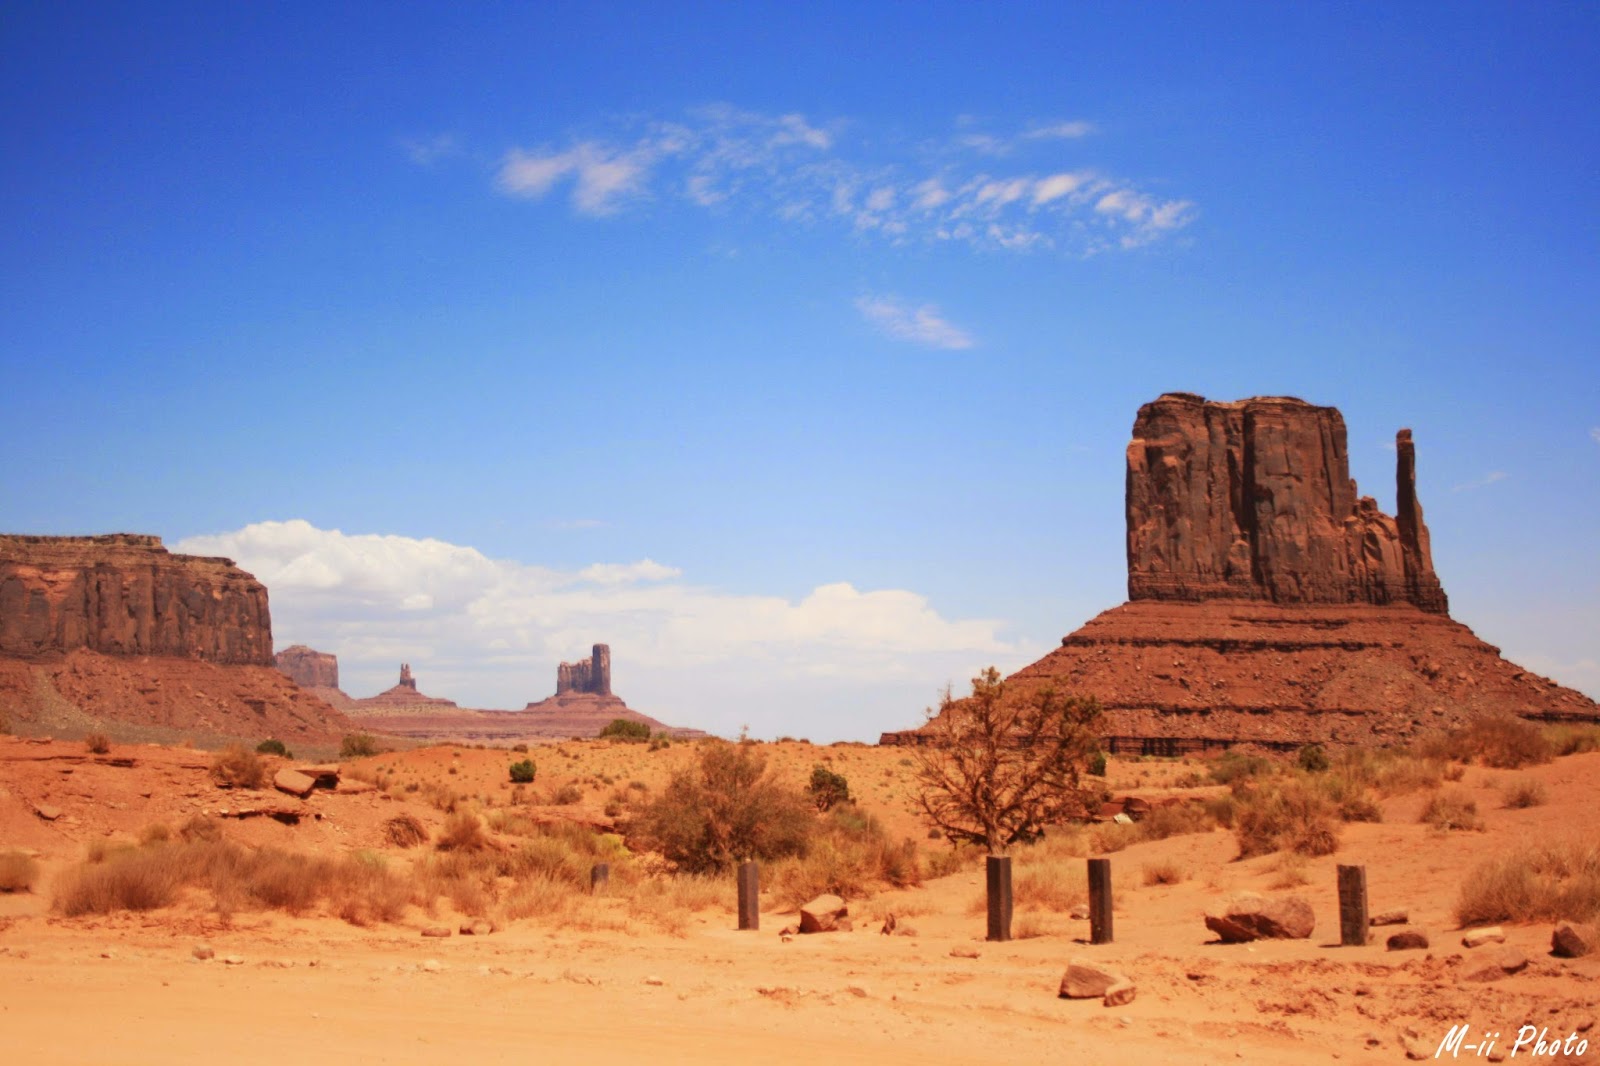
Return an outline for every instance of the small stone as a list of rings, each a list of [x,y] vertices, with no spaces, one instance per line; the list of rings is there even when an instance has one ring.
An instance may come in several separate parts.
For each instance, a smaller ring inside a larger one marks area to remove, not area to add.
[[[117,957],[114,952],[108,950],[100,953],[100,958],[108,960],[113,960]]]
[[[1124,979],[1107,988],[1103,997],[1103,1005],[1109,1007],[1125,1005],[1133,1001],[1136,995],[1136,986],[1130,981]]]
[[[222,960],[225,965],[230,966],[238,966],[243,965],[245,961],[243,957],[236,955],[226,955]]]
[[[1408,923],[1408,912],[1403,909],[1391,909],[1369,917],[1369,925],[1373,927]]]
[[[444,967],[442,963],[435,959],[429,959],[420,964],[420,968],[423,972],[432,973],[438,973],[443,971]]]
[[[1090,916],[1087,904],[1079,904],[1072,907],[1069,913],[1070,918],[1076,920],[1087,920]]]
[[[433,926],[421,929],[421,936],[431,938],[446,938],[452,935],[449,927],[439,926]]]
[[[58,808],[52,805],[46,804],[38,804],[35,808],[36,813],[39,818],[48,821],[54,821],[60,818],[63,812]]]
[[[1552,934],[1552,953],[1559,957],[1574,958],[1586,956],[1600,948],[1600,925],[1563,922],[1555,927]]]
[[[1430,946],[1428,936],[1420,930],[1408,930],[1387,937],[1387,950],[1394,951],[1426,949]]]
[[[868,992],[862,987],[853,985],[845,987],[845,992],[858,998],[868,998]]]
[[[1462,937],[1462,945],[1468,948],[1476,948],[1491,943],[1502,943],[1506,940],[1502,928],[1497,926],[1470,930]]]
[[[651,986],[659,987],[664,985],[664,980],[658,976],[650,975],[644,978],[644,984]]]
[[[209,945],[202,944],[195,946],[192,950],[192,955],[196,960],[205,961],[215,958],[215,950]]]
[[[949,953],[951,957],[970,959],[976,959],[980,957],[980,952],[975,948],[957,946],[951,949]]]

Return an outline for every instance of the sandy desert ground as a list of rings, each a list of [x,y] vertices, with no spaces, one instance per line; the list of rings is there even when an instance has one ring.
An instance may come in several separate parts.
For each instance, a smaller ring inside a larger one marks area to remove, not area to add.
[[[1600,1044],[1600,957],[1554,958],[1550,922],[1505,925],[1506,943],[1530,959],[1526,970],[1486,984],[1461,980],[1476,951],[1464,947],[1452,912],[1461,882],[1477,862],[1529,840],[1593,834],[1600,803],[1600,753],[1578,754],[1517,771],[1468,768],[1462,781],[1485,818],[1482,832],[1445,832],[1417,822],[1423,792],[1384,800],[1382,822],[1345,825],[1338,854],[1304,861],[1305,886],[1279,890],[1282,861],[1271,855],[1238,861],[1234,834],[1220,829],[1132,845],[1111,855],[1117,894],[1114,944],[1089,946],[1087,921],[1019,906],[1015,941],[984,943],[981,858],[919,886],[851,900],[854,931],[782,938],[794,915],[766,898],[759,932],[736,931],[734,892],[673,924],[642,919],[622,896],[588,898],[558,919],[511,919],[487,935],[459,935],[462,917],[447,904],[360,927],[328,915],[217,909],[193,893],[166,910],[68,918],[51,912],[52,885],[91,848],[133,842],[144,827],[205,814],[240,844],[324,855],[364,850],[401,865],[416,856],[388,844],[382,827],[400,809],[412,812],[437,834],[447,816],[424,798],[450,788],[491,809],[511,803],[507,752],[442,746],[344,763],[344,779],[373,778],[382,788],[314,793],[299,824],[217,816],[281,802],[281,795],[219,790],[208,775],[212,754],[187,748],[119,745],[97,758],[79,741],[0,738],[0,850],[23,849],[40,864],[34,890],[0,895],[0,1057],[6,1063],[282,1062],[308,1058],[352,1062],[874,1062],[1297,1063],[1406,1061],[1407,1052],[1431,1059],[1453,1025],[1470,1028],[1455,1059],[1509,1056],[1521,1026]],[[608,796],[657,790],[696,750],[587,741],[537,748],[537,801],[567,783],[584,793],[565,813],[603,822]],[[797,784],[826,760],[893,832],[938,849],[914,813],[912,771],[903,749],[789,742],[762,746],[776,772]],[[1232,891],[1303,894],[1314,906],[1318,926],[1310,939],[1220,944],[1202,922],[1207,907]],[[1373,911],[1402,907],[1431,938],[1430,950],[1388,952],[1380,934],[1367,947],[1339,947],[1335,864],[1365,864]],[[1137,999],[1120,1007],[1056,997],[1067,959],[1080,956],[1114,965],[1137,982]],[[1200,763],[1112,761],[1112,789],[1159,797]],[[1527,809],[1504,808],[1500,788],[1511,777],[1537,779],[1549,800]],[[1144,866],[1173,863],[1187,875],[1177,884],[1144,884]],[[879,935],[887,913],[915,935]],[[432,925],[451,929],[447,939],[421,936]]]

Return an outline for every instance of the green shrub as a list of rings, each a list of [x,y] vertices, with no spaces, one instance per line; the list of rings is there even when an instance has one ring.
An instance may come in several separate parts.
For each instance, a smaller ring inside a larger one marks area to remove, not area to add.
[[[1300,748],[1297,757],[1297,763],[1302,770],[1313,773],[1325,771],[1330,768],[1330,761],[1326,752],[1320,744],[1313,743]]]
[[[609,739],[630,742],[642,742],[650,739],[651,730],[648,724],[623,718],[615,718],[598,733],[600,739]]]
[[[813,802],[819,812],[826,812],[838,804],[849,802],[851,797],[848,781],[844,776],[819,763],[814,766],[808,787]]]
[[[1086,768],[1086,773],[1091,776],[1104,777],[1107,769],[1107,757],[1104,751],[1096,750],[1090,754]]]
[[[380,749],[376,738],[369,734],[361,733],[353,733],[344,736],[341,743],[340,758],[355,758],[371,756],[379,754]]]
[[[259,743],[255,749],[258,754],[272,755],[293,759],[293,754],[282,741],[268,738]]]
[[[743,860],[769,860],[802,853],[814,829],[814,818],[804,797],[766,773],[765,760],[753,744],[711,740],[704,743],[693,766],[675,773],[661,793],[644,808],[634,827],[641,839],[683,870],[694,873],[724,870]]]
[[[509,764],[509,771],[510,782],[520,784],[532,783],[535,779],[536,773],[536,765],[530,758]]]

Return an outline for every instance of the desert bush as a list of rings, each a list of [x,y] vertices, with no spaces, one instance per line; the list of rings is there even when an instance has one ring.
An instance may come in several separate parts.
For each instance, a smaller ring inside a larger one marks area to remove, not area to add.
[[[1310,882],[1305,857],[1295,852],[1283,852],[1278,854],[1269,869],[1275,876],[1268,887],[1274,890],[1280,890],[1303,886]]]
[[[657,735],[650,740],[648,750],[653,752],[665,749],[671,747],[671,739],[665,736]]]
[[[814,766],[807,789],[818,812],[826,812],[838,804],[849,802],[851,798],[848,780],[842,775],[819,763]]]
[[[409,813],[403,813],[387,820],[384,825],[384,837],[391,845],[402,848],[408,848],[425,843],[428,839],[427,829],[417,817]]]
[[[1328,756],[1321,744],[1313,743],[1301,747],[1297,754],[1297,764],[1301,770],[1311,773],[1316,773],[1328,770],[1331,764]]]
[[[511,751],[518,753],[526,753],[530,750],[528,744],[524,743],[517,743],[512,746]]]
[[[260,789],[265,781],[265,767],[257,755],[240,745],[233,745],[221,752],[213,759],[210,769],[210,775],[219,786],[226,788]]]
[[[179,828],[178,832],[181,840],[187,843],[212,842],[218,841],[223,837],[220,825],[214,820],[198,813],[190,816]]]
[[[355,758],[372,756],[380,753],[380,749],[376,738],[370,734],[360,733],[352,733],[344,736],[341,741],[340,758]]]
[[[20,851],[8,850],[0,853],[0,893],[30,892],[39,874],[39,865],[32,857]]]
[[[142,828],[139,834],[139,845],[147,845],[166,842],[172,839],[172,832],[168,825],[158,822],[149,824]]]
[[[774,866],[770,881],[779,900],[795,906],[828,891],[847,899],[866,897],[882,884],[904,887],[921,883],[922,868],[915,844],[908,839],[897,843],[891,840],[878,818],[852,804],[841,804],[830,811],[802,854],[780,860]]]
[[[601,729],[597,737],[601,739],[629,742],[641,742],[648,741],[652,735],[649,724],[617,717]]]
[[[1537,725],[1505,712],[1496,712],[1479,715],[1457,728],[1427,738],[1421,746],[1425,753],[1461,761],[1476,761],[1493,768],[1514,769],[1549,761],[1556,754],[1552,743]]]
[[[1484,828],[1483,822],[1478,813],[1476,802],[1463,791],[1452,788],[1432,797],[1421,813],[1419,821],[1443,830],[1480,830]]]
[[[509,767],[509,777],[511,782],[519,784],[532,783],[536,776],[536,765],[531,759],[525,759],[520,761],[511,763]]]
[[[293,754],[281,740],[269,738],[262,741],[256,746],[255,750],[258,754],[279,756],[285,758],[293,758]]]
[[[814,828],[814,819],[803,796],[767,774],[763,757],[753,744],[712,741],[703,745],[693,766],[675,773],[663,791],[643,809],[634,826],[643,840],[674,864],[691,873],[723,870],[748,858],[769,860],[802,853]]]
[[[580,802],[583,798],[584,793],[575,783],[569,782],[561,786],[552,794],[550,802],[555,805],[570,805]]]
[[[1073,908],[1087,903],[1088,897],[1086,870],[1081,862],[1068,865],[1056,863],[1024,864],[1015,869],[1013,880],[1013,902],[1015,907],[1041,909],[1057,912],[1070,912]],[[987,907],[987,894],[980,892],[973,902],[976,906],[969,904],[969,912],[982,913]]]
[[[1188,878],[1188,870],[1175,860],[1168,859],[1141,865],[1142,882],[1147,886],[1177,884]]]
[[[1554,755],[1563,756],[1600,750],[1600,725],[1573,725],[1563,724],[1545,728],[1545,736]]]
[[[1275,764],[1268,758],[1230,749],[1223,752],[1212,764],[1209,769],[1212,781],[1218,784],[1230,785],[1239,780],[1269,775],[1275,770]]]
[[[471,810],[459,809],[449,816],[436,841],[436,848],[441,851],[468,850],[476,850],[484,847],[488,843],[480,820]]]
[[[1235,828],[1239,803],[1231,791],[1220,795],[1209,797],[1202,801],[1202,806],[1206,813],[1220,828],[1231,829]]]
[[[1535,779],[1523,777],[1509,782],[1502,788],[1504,806],[1513,809],[1524,809],[1542,805],[1547,801],[1547,793],[1543,784]]]
[[[64,872],[56,882],[51,908],[68,918],[88,914],[106,914],[122,910],[147,911],[165,907],[173,901],[181,884],[180,869],[170,858],[174,845],[161,845],[147,849],[131,849],[101,862],[87,862]]]
[[[1382,822],[1382,810],[1369,794],[1367,784],[1359,777],[1349,775],[1342,771],[1331,769],[1323,772],[1307,774],[1304,782],[1305,786],[1321,792],[1334,807],[1340,820],[1346,822]]]
[[[1527,843],[1506,854],[1485,860],[1473,869],[1464,880],[1455,909],[1455,918],[1462,926],[1505,921],[1590,921],[1600,915],[1600,846],[1593,841],[1575,838]]]
[[[942,878],[958,872],[970,863],[979,851],[954,845],[948,848],[936,850],[923,856],[924,876],[929,879]]]
[[[1312,856],[1331,854],[1338,849],[1338,825],[1335,806],[1325,793],[1300,778],[1291,778],[1256,783],[1236,791],[1235,833],[1242,858],[1284,850]]]
[[[1154,807],[1137,823],[1140,836],[1146,840],[1162,840],[1179,835],[1208,832],[1218,824],[1215,818],[1204,804],[1185,802]]]
[[[1088,775],[1105,778],[1107,766],[1107,754],[1101,750],[1095,750],[1089,755],[1085,770]]]
[[[109,737],[103,733],[89,733],[83,738],[88,752],[95,754],[107,754],[110,750],[111,743]]]
[[[1112,821],[1096,825],[1088,832],[1093,852],[1101,855],[1115,853],[1144,839],[1140,825],[1136,823],[1120,823]]]

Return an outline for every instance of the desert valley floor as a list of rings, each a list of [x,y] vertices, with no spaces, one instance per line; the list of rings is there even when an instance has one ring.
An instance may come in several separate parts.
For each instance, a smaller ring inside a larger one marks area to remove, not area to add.
[[[164,910],[69,918],[51,912],[51,883],[92,848],[132,843],[144,827],[205,814],[240,844],[326,856],[360,850],[399,865],[415,856],[386,842],[384,824],[403,808],[437,833],[446,816],[422,798],[450,788],[495,808],[509,803],[506,751],[442,746],[345,762],[344,782],[367,777],[383,787],[314,793],[299,824],[218,816],[281,801],[280,794],[225,792],[211,783],[210,753],[179,747],[120,745],[98,758],[78,742],[0,737],[0,845],[35,856],[40,872],[33,890],[0,895],[0,1060],[19,1063],[277,1062],[302,1057],[355,1062],[692,1062],[721,1061],[1206,1063],[1391,1062],[1433,1056],[1452,1026],[1470,1026],[1464,1057],[1508,1055],[1522,1025],[1600,1042],[1600,957],[1554,958],[1550,922],[1504,925],[1506,944],[1531,960],[1522,971],[1485,984],[1462,980],[1478,949],[1466,949],[1452,910],[1463,880],[1478,863],[1533,839],[1593,838],[1592,813],[1600,807],[1600,752],[1579,753],[1513,772],[1468,766],[1460,783],[1483,813],[1482,830],[1450,833],[1418,822],[1426,790],[1384,799],[1381,822],[1345,824],[1338,853],[1287,865],[1274,854],[1240,861],[1234,833],[1219,829],[1133,844],[1114,852],[1115,943],[1090,947],[1087,923],[1062,910],[1019,904],[1014,941],[985,943],[981,857],[920,885],[850,900],[854,931],[785,937],[793,910],[765,897],[760,931],[736,931],[733,883],[682,915],[647,908],[619,895],[578,896],[550,914],[505,921],[465,936],[449,903],[360,927],[326,914],[218,908],[197,893]],[[774,771],[799,785],[817,762],[845,775],[862,806],[930,853],[939,848],[913,813],[912,770],[905,749],[783,742],[761,745]],[[576,741],[533,749],[544,790],[570,783],[585,793],[568,813],[598,819],[607,785],[652,791],[693,757],[694,743],[653,751],[642,745]],[[1305,895],[1318,921],[1311,939],[1220,944],[1202,922],[1208,905],[1237,889]],[[1335,864],[1365,864],[1373,911],[1400,908],[1432,939],[1430,950],[1386,951],[1382,927],[1367,947],[1339,947]],[[1110,788],[1149,797],[1196,792],[1198,760],[1112,760]],[[1137,999],[1120,1007],[1056,997],[1069,958],[1109,962],[1137,982]],[[1512,779],[1538,782],[1548,800],[1522,810],[1504,807],[1501,788]],[[1178,884],[1145,884],[1146,867],[1177,867]],[[887,914],[896,914],[899,935],[879,935]],[[426,939],[422,929],[441,926],[453,935]],[[1305,884],[1284,889],[1286,868]]]

